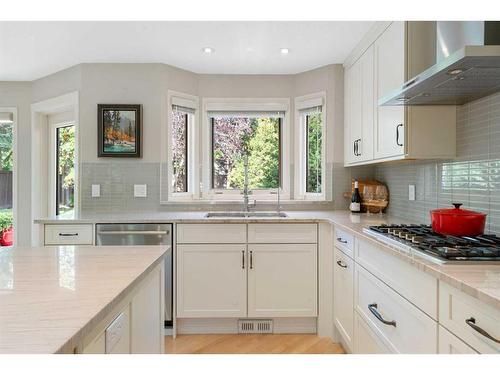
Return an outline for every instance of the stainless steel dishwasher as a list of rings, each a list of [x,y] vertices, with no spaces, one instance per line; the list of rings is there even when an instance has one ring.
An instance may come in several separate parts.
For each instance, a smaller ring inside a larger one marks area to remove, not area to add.
[[[169,245],[169,250],[165,258],[165,326],[168,327],[172,326],[173,286],[172,238],[172,224],[166,223],[115,223],[111,224],[96,224],[96,246],[146,246]]]

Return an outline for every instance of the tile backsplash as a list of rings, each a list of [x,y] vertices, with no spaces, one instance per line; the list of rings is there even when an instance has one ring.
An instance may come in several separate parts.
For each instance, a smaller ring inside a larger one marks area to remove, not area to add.
[[[382,164],[375,166],[375,177],[388,185],[390,193],[390,202],[388,213],[420,223],[430,223],[429,210],[439,207],[448,207],[453,202],[463,203],[463,207],[487,213],[487,231],[500,235],[500,94],[495,94],[457,108],[457,156],[454,160],[426,161],[410,161]],[[408,184],[416,184],[416,201],[408,201]]]
[[[124,212],[150,212],[166,210],[196,210],[241,209],[241,203],[227,204],[211,203],[208,209],[206,204],[183,204],[165,205],[167,196],[166,175],[168,171],[165,163],[115,160],[92,163],[82,163],[81,204],[81,212],[85,215],[100,213],[118,214]],[[333,183],[330,187],[332,191],[333,202],[301,202],[284,204],[285,208],[290,210],[305,209],[321,210],[332,209],[347,209],[348,201],[343,196],[344,191],[351,191],[351,178],[374,178],[374,166],[345,168],[342,163],[328,163],[326,175]],[[147,197],[134,197],[134,184],[147,184]],[[92,197],[92,184],[100,184],[100,197]],[[261,203],[257,206],[261,209],[274,209],[276,203],[272,202],[267,204]]]

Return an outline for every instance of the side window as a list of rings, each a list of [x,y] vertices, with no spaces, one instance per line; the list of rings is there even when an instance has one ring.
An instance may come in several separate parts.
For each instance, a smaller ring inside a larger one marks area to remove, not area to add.
[[[189,114],[176,107],[174,107],[172,111],[172,193],[184,193],[188,192],[188,175],[190,171],[188,171],[188,128]]]
[[[323,141],[323,132],[322,115],[320,111],[313,113],[306,113],[304,121],[305,125],[306,143],[306,168],[305,179],[306,193],[322,193],[322,187],[323,147],[322,145]]]
[[[55,127],[55,183],[56,190],[55,193],[55,203],[56,215],[72,214],[75,207],[75,124],[67,124]]]

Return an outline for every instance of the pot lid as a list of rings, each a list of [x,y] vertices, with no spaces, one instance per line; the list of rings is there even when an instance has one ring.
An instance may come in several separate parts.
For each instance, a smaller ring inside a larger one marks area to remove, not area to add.
[[[451,203],[456,207],[454,208],[444,208],[432,210],[431,212],[434,213],[442,215],[467,216],[473,215],[480,216],[486,216],[486,214],[470,210],[462,209],[461,210],[462,203]]]

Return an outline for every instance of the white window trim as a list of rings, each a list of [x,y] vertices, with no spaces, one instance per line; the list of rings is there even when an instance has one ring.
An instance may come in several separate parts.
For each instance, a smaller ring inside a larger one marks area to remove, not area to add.
[[[213,201],[240,201],[244,198],[239,190],[233,190],[211,189],[212,182],[211,127],[210,118],[208,112],[213,111],[282,111],[285,113],[281,125],[281,178],[282,186],[280,191],[281,199],[286,200],[290,199],[290,136],[291,132],[290,113],[290,98],[202,98],[202,148],[203,152],[201,168],[203,181],[201,195],[203,199]],[[267,189],[265,190],[253,190],[252,195],[253,199],[276,201],[276,189]]]
[[[323,91],[298,97],[295,98],[295,167],[294,190],[294,199],[308,201],[325,201],[327,196],[326,193],[328,186],[331,182],[327,181],[326,170],[326,151],[328,135],[326,97],[326,92]],[[310,193],[306,192],[306,155],[307,145],[306,147],[305,117],[301,111],[308,108],[316,107],[321,105],[322,109],[321,113],[323,129],[322,140],[322,184],[321,193]]]
[[[18,232],[19,234],[18,225],[18,202],[17,198],[18,196],[17,192],[18,186],[18,152],[17,145],[18,123],[18,112],[17,107],[0,107],[0,112],[11,113],[13,122],[12,125],[12,133],[13,131],[12,140],[13,155],[12,168],[12,209],[13,217],[14,239],[14,244],[19,246],[18,237]]]
[[[79,93],[76,91],[42,101],[31,105],[31,199],[32,245],[37,246],[42,243],[43,237],[35,220],[41,217],[52,216],[53,212],[49,212],[48,195],[48,182],[47,178],[48,172],[48,151],[47,153],[48,142],[47,119],[48,115],[69,111],[73,111],[75,125],[75,215],[79,215],[80,199],[79,189],[80,173],[80,164],[79,160],[80,150],[79,146],[80,142],[79,129]]]
[[[57,178],[56,174],[57,172],[56,167],[57,163],[56,156],[57,155],[56,150],[57,146],[56,141],[56,132],[58,128],[69,126],[75,126],[75,168],[77,163],[77,153],[76,122],[72,120],[59,122],[52,123],[48,122],[48,130],[49,134],[48,139],[49,160],[48,171],[49,178],[48,179],[48,189],[49,193],[48,198],[49,209],[54,215],[57,211],[57,201],[56,192]],[[75,205],[78,200],[76,194],[76,189],[74,189],[74,199]],[[75,185],[76,185],[76,177],[77,169],[75,169]],[[74,208],[74,212],[76,212],[76,205]]]
[[[199,143],[199,98],[196,96],[180,92],[169,90],[167,94],[167,119],[163,134],[161,139],[167,139],[167,147],[162,147],[162,160],[166,165],[167,174],[166,178],[168,195],[167,198],[160,196],[160,203],[183,201],[188,202],[199,199],[199,152],[197,152]],[[193,109],[195,113],[189,114],[188,125],[188,163],[187,167],[188,171],[188,192],[174,192],[172,188],[172,150],[172,105],[178,105],[184,107]],[[160,187],[164,186],[162,179],[163,173],[160,173]]]

